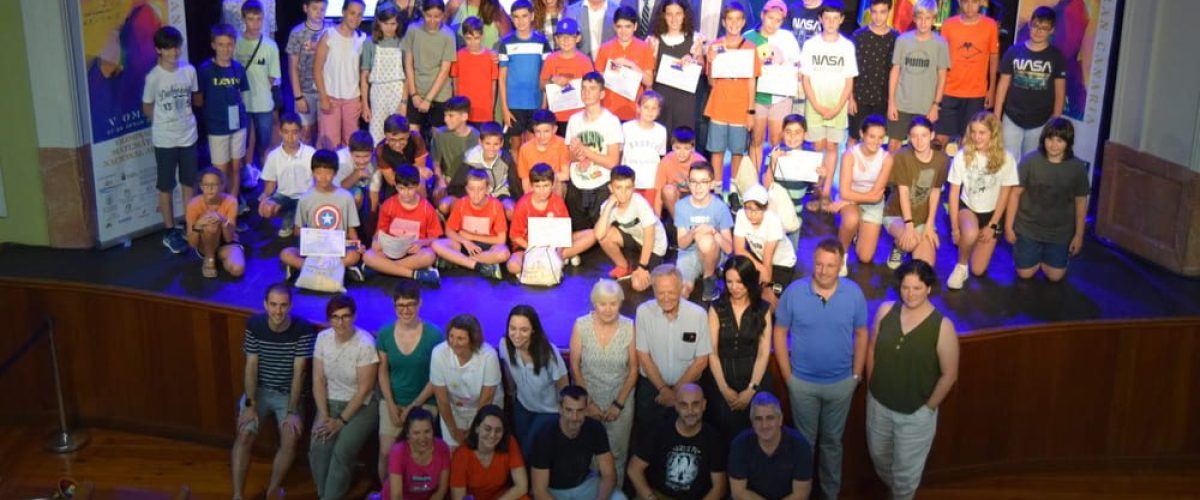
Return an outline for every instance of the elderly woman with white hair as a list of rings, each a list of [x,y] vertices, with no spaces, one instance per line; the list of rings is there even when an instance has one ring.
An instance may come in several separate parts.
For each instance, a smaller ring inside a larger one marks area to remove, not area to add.
[[[623,289],[614,280],[602,279],[595,284],[590,295],[592,311],[576,319],[570,342],[570,362],[573,378],[579,386],[586,388],[590,397],[587,415],[602,422],[606,430],[617,473],[617,490],[621,489],[628,455],[628,444],[633,424],[634,389],[638,374],[634,321],[620,314],[619,309],[624,297]]]

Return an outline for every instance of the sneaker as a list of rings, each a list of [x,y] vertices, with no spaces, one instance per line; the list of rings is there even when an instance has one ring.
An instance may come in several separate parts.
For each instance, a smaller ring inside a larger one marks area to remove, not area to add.
[[[898,269],[902,265],[904,256],[903,252],[901,252],[899,248],[893,247],[889,257],[886,264],[889,269],[893,270]]]
[[[579,267],[581,264],[581,257],[578,255],[576,255],[567,260],[567,264],[573,267]]]
[[[182,230],[178,228],[170,228],[165,231],[161,243],[173,253],[178,254],[183,253],[188,247],[187,242]]]
[[[238,203],[238,215],[243,215],[247,214],[250,210],[249,206],[244,199],[239,198]]]
[[[365,277],[362,265],[361,263],[350,266],[346,270],[348,275],[352,281],[359,283],[365,282]]]
[[[441,271],[445,271],[450,269],[454,266],[451,263],[439,257],[435,261],[435,269]]]
[[[631,276],[632,272],[628,268],[616,266],[608,273],[608,277],[615,280],[619,280],[627,278]]]
[[[425,285],[432,287],[436,287],[440,286],[440,273],[435,269],[419,269],[414,271],[413,275],[413,279],[419,283]]]
[[[502,272],[498,264],[477,264],[476,271],[482,276],[486,278],[498,281],[503,279]]]
[[[948,288],[954,290],[958,290],[962,288],[969,275],[968,267],[965,265],[957,264],[949,276],[946,283]]]
[[[843,262],[838,274],[839,277],[844,277],[848,276],[848,254],[843,256]]]
[[[295,276],[297,270],[285,264],[284,266],[285,278],[284,282],[291,282]]]
[[[281,226],[277,233],[279,238],[287,238],[291,237],[294,233],[294,225],[290,225]]]
[[[717,286],[717,281],[715,276],[712,276],[703,278],[702,283],[702,301],[707,302],[712,302],[719,298],[719,290]]]

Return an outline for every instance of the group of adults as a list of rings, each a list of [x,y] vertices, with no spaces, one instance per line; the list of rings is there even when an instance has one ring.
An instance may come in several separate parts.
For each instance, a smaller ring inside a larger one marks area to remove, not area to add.
[[[271,285],[264,296],[265,313],[249,318],[245,334],[245,395],[239,404],[233,459],[233,497],[242,498],[252,445],[260,427],[273,415],[281,438],[267,492],[278,492],[305,431],[309,429],[309,462],[319,498],[342,498],[352,486],[359,453],[372,434],[379,437],[378,475],[386,498],[620,498],[627,494],[648,498],[804,498],[814,490],[823,498],[837,498],[841,486],[842,436],[850,405],[859,384],[867,385],[867,442],[877,473],[897,499],[914,495],[935,433],[938,409],[958,376],[958,347],[955,329],[928,301],[936,279],[932,267],[916,258],[896,270],[900,299],[882,304],[869,327],[866,299],[857,284],[837,275],[846,250],[833,238],[816,246],[811,276],[791,283],[774,310],[761,298],[758,271],[748,258],[734,255],[721,269],[725,285],[720,297],[706,308],[683,298],[681,273],[671,264],[660,265],[650,273],[654,297],[637,307],[634,319],[619,313],[625,292],[615,281],[600,279],[590,291],[591,311],[574,322],[567,359],[548,340],[536,310],[523,304],[512,308],[497,348],[486,344],[479,321],[470,314],[457,314],[443,329],[421,317],[420,287],[406,279],[393,290],[396,319],[372,334],[356,326],[356,303],[347,295],[334,295],[325,309],[330,327],[317,334],[312,323],[291,314],[292,290],[285,284]],[[787,391],[795,430],[783,427],[785,413],[772,390]],[[786,380],[773,381],[768,366],[772,355]],[[308,382],[316,411],[306,412]]]

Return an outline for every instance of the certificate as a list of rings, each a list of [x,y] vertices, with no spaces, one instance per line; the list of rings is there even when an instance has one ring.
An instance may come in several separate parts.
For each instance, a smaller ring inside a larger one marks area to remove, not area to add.
[[[656,77],[656,82],[691,93],[695,93],[702,70],[701,65],[693,63],[682,63],[680,59],[663,53]]]
[[[301,228],[300,239],[300,254],[305,257],[314,256],[344,257],[347,243],[344,230],[309,228]]]
[[[802,182],[816,182],[820,179],[817,170],[822,164],[824,159],[824,154],[808,151],[802,151],[794,150],[779,157],[776,163],[775,179]]]
[[[736,49],[734,50],[719,50],[711,63],[712,67],[712,76],[714,79],[721,78],[750,78],[754,77],[754,49]]]
[[[614,65],[610,60],[604,72],[605,87],[623,97],[630,100],[636,100],[642,77],[641,73],[627,67]]]
[[[529,248],[541,247],[568,248],[572,246],[572,229],[570,217],[529,217],[528,222],[528,244]]]
[[[556,112],[574,110],[583,108],[580,91],[582,79],[574,79],[564,86],[560,86],[553,83],[546,84],[546,92],[549,111]]]
[[[757,81],[757,92],[776,96],[795,97],[798,84],[798,69],[793,65],[773,65],[762,65],[760,76]]]
[[[415,238],[409,235],[393,236],[385,232],[377,232],[376,237],[380,243],[382,252],[390,259],[400,259],[406,255]]]

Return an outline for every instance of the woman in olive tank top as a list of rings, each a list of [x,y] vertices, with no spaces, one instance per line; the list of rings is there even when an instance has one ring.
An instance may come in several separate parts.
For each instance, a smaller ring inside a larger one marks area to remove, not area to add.
[[[867,407],[867,444],[876,471],[896,499],[910,499],[916,492],[935,433],[938,408],[957,379],[959,346],[954,326],[928,300],[937,277],[931,266],[922,260],[911,260],[896,270],[900,300],[882,304],[878,311],[867,357],[868,396]]]

